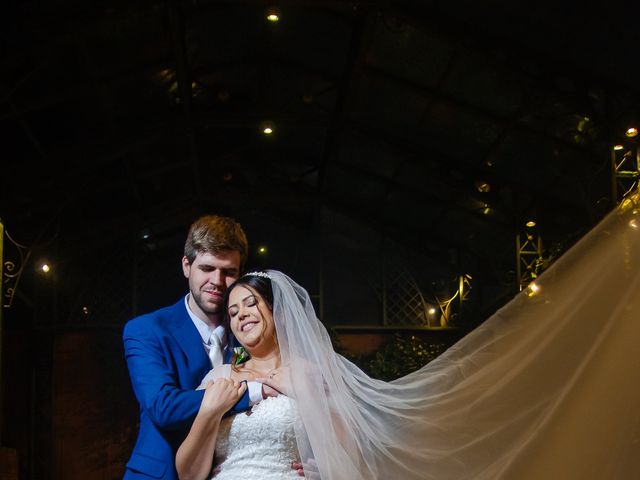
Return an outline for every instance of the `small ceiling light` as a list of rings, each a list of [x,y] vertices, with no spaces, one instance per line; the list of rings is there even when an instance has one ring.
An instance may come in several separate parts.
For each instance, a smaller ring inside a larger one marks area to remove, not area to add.
[[[617,144],[613,147],[615,151],[619,151],[624,149],[624,146],[620,144]]]
[[[490,184],[485,181],[481,180],[477,180],[475,183],[476,188],[479,192],[484,193],[485,193],[489,192],[491,188]]]
[[[536,226],[536,222],[532,220],[528,220],[525,225],[529,228],[532,228]]]
[[[432,307],[428,309],[429,316],[430,315],[434,315],[436,313],[436,309]]]
[[[82,311],[84,315],[88,315],[89,313],[89,308],[87,306],[83,306],[85,307],[82,307]]]
[[[629,221],[629,225],[631,228],[638,229],[638,222],[634,219],[633,219]]]
[[[491,213],[491,209],[489,205],[487,204],[484,205],[483,214],[485,215],[489,215]]]
[[[275,23],[279,22],[280,18],[280,14],[277,8],[272,7],[266,10],[266,19],[271,23]]]
[[[625,133],[626,136],[632,138],[637,136],[638,134],[638,129],[635,127],[631,127],[627,129]]]
[[[275,125],[270,121],[264,121],[260,123],[259,127],[261,132],[266,136],[272,136],[275,131]]]
[[[258,254],[263,255],[267,253],[267,247],[265,246],[260,246],[257,251],[258,251]]]
[[[42,272],[47,273],[49,273],[51,270],[50,266],[48,264],[44,263],[45,264],[42,264],[40,268]]]

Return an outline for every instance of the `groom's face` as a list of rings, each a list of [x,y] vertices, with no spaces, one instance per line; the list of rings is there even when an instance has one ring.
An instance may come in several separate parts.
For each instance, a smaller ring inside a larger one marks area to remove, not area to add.
[[[205,321],[214,320],[222,313],[223,303],[223,296],[226,290],[240,275],[240,255],[238,251],[229,250],[216,253],[199,252],[193,262],[189,262],[185,256],[182,260],[183,272],[188,281],[190,292],[189,306],[193,313]]]

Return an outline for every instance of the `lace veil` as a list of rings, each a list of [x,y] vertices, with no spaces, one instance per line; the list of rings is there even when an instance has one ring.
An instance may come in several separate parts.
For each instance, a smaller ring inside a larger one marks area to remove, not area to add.
[[[307,292],[281,272],[269,271],[274,293],[274,315],[283,364],[290,367],[291,379],[301,421],[296,431],[301,459],[314,458],[322,480],[363,479],[424,480],[500,479],[537,480],[545,478],[622,479],[640,478],[640,263],[640,218],[637,194],[613,212],[542,275],[537,282],[538,291],[525,290],[476,329],[434,361],[414,373],[389,383],[372,379],[333,350],[328,333],[317,318]]]

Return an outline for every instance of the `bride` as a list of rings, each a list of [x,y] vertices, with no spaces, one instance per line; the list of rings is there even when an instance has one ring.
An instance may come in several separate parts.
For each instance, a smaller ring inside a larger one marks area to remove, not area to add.
[[[333,350],[326,330],[317,319],[307,292],[284,274],[273,271],[248,273],[228,289],[226,302],[231,330],[252,356],[244,365],[214,370],[199,413],[175,460],[181,478],[207,478],[212,470],[215,479],[246,478],[284,479],[297,477],[288,464],[295,456],[303,461],[307,477],[325,480],[360,479],[487,479],[640,479],[640,382],[636,380],[640,367],[640,211],[637,192],[544,273],[532,288],[526,290],[437,359],[416,372],[389,383],[372,379]],[[287,394],[264,400],[248,414],[222,418],[243,392],[246,379],[258,379]]]

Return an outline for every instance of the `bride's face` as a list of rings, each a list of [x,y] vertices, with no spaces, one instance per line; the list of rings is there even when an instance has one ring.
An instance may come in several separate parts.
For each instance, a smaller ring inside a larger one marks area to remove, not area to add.
[[[230,327],[237,340],[244,346],[248,348],[270,348],[276,346],[276,338],[275,327],[272,314],[269,307],[262,297],[250,287],[245,285],[241,285],[234,288],[229,294],[227,311],[230,319]]]

